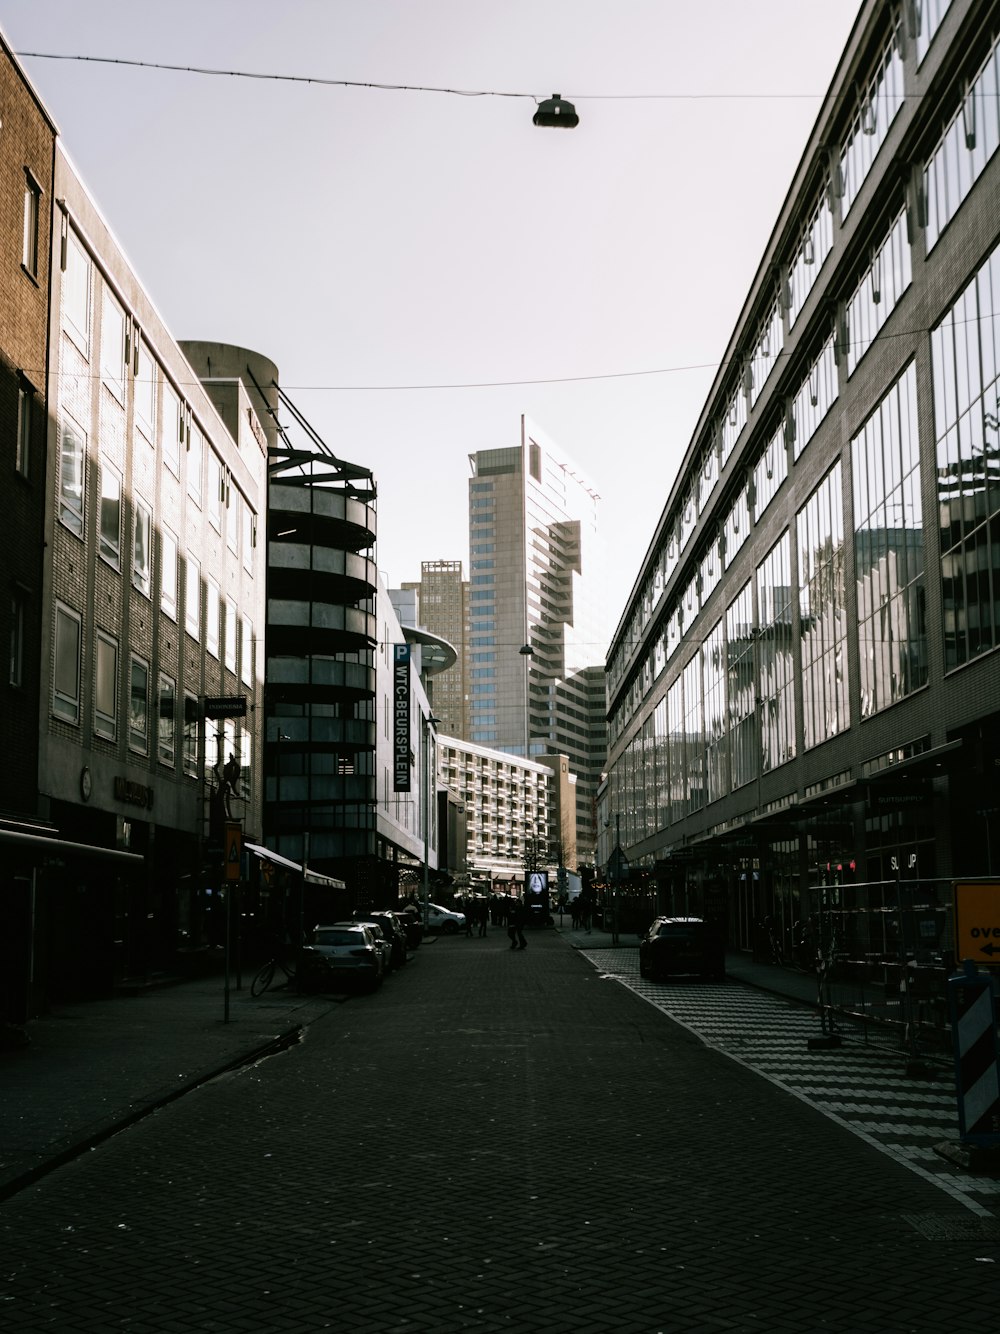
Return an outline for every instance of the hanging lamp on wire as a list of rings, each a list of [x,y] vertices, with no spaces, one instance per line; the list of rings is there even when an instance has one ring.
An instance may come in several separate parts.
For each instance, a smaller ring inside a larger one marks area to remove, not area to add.
[[[561,98],[560,93],[554,93],[552,98],[542,101],[539,105],[533,118],[533,124],[542,127],[573,128],[577,126],[579,121],[574,105],[570,102]]]

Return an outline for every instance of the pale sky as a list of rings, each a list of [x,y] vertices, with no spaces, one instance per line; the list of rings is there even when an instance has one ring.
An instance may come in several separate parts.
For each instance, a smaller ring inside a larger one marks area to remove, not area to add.
[[[518,443],[520,413],[529,414],[596,484],[609,556],[609,629],[617,623],[858,10],[861,0],[245,0],[0,0],[0,24],[59,126],[65,146],[175,338],[213,339],[252,347],[277,363],[283,386],[335,453],[372,469],[379,485],[377,562],[389,586],[418,577],[420,560],[467,560],[468,453]],[[475,97],[230,77],[31,57],[26,52],[102,57],[263,74],[531,95]],[[535,102],[555,92],[575,102],[581,125],[570,131],[534,128]]]

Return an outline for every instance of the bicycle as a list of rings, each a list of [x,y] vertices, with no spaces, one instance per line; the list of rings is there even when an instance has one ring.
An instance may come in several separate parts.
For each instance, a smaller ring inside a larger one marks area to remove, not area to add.
[[[277,957],[273,957],[258,970],[251,983],[251,997],[257,998],[271,987],[276,973],[280,970],[285,975],[285,980],[279,983],[277,987],[284,988],[295,982],[296,974],[294,966],[286,963]]]

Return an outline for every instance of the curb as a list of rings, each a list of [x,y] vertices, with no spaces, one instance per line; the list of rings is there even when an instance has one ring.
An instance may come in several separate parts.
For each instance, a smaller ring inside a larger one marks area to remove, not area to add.
[[[34,1167],[0,1184],[0,1203],[30,1185],[34,1184],[56,1169],[83,1155],[122,1131],[131,1127],[149,1115],[217,1077],[288,1049],[301,1040],[304,1025],[300,1023],[292,1026],[266,1042],[248,1050],[218,1065],[205,1069],[152,1101],[146,1102],[79,1141],[67,1146]]]

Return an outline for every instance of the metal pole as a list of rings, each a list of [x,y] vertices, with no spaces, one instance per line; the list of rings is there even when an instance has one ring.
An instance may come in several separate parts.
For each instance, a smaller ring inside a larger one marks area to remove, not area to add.
[[[422,909],[423,924],[425,933],[428,927],[429,911],[429,847],[428,789],[427,774],[428,728],[427,720],[421,716],[421,752],[422,756],[421,771],[421,796],[424,843],[423,854]]]

